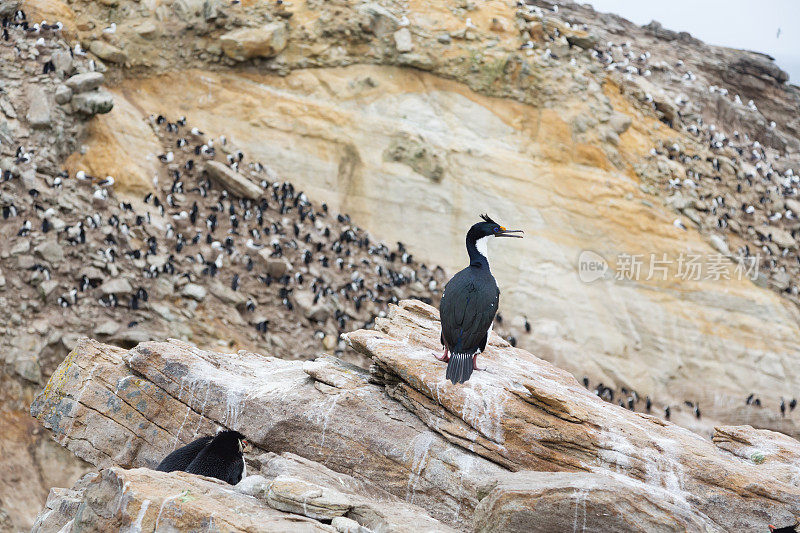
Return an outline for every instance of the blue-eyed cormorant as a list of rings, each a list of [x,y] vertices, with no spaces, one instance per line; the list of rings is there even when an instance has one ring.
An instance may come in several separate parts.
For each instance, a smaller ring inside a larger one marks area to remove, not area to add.
[[[483,221],[472,226],[466,235],[466,246],[470,260],[470,265],[456,274],[446,285],[441,299],[440,312],[442,330],[441,339],[444,349],[443,357],[437,359],[448,362],[446,376],[453,384],[466,382],[477,367],[477,355],[485,350],[491,328],[499,303],[499,290],[495,279],[490,271],[487,254],[487,244],[491,237],[522,237],[522,230],[508,230],[494,221],[486,215],[481,215]]]

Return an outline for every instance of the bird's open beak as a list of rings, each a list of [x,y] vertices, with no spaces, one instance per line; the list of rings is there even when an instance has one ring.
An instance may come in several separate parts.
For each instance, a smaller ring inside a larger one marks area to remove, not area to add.
[[[242,452],[249,452],[252,450],[252,446],[250,442],[244,439],[241,441],[242,447]]]
[[[504,227],[501,226],[501,231],[494,236],[501,237],[508,237],[523,238],[523,230],[508,230]]]

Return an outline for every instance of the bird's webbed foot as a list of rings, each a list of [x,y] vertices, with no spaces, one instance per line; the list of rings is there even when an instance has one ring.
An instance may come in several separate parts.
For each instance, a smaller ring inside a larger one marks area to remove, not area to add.
[[[444,362],[448,362],[450,358],[449,356],[448,349],[447,347],[444,347],[444,352],[442,356],[443,357],[440,357],[434,354],[434,357],[438,360]]]

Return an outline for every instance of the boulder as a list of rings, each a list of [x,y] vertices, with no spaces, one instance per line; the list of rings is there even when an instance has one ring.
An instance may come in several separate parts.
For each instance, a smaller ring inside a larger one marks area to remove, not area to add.
[[[129,281],[125,278],[116,278],[105,281],[99,288],[102,293],[106,295],[111,294],[128,294],[134,291]]]
[[[67,77],[73,72],[73,59],[69,51],[63,50],[57,50],[51,54],[51,60],[55,68],[56,72],[62,79]]]
[[[64,252],[62,247],[54,240],[46,240],[34,248],[34,253],[55,267],[64,260]]]
[[[259,198],[263,192],[261,188],[246,177],[223,164],[216,161],[207,161],[204,166],[205,171],[211,179],[216,181],[225,188],[237,195],[253,200]]]
[[[181,293],[184,297],[190,298],[197,301],[201,301],[204,300],[207,294],[207,290],[203,286],[193,283],[189,283],[182,288]]]
[[[273,22],[257,28],[244,28],[227,33],[220,37],[222,51],[229,57],[238,61],[243,61],[257,57],[271,58],[277,55],[286,47],[288,38],[288,30],[284,22]]]
[[[800,201],[790,198],[784,199],[785,208],[790,210],[796,215],[800,214]]]
[[[245,304],[247,299],[245,295],[239,292],[233,290],[228,286],[223,284],[218,281],[215,281],[209,285],[209,292],[224,303],[234,306],[237,306]]]
[[[350,508],[348,498],[337,490],[327,488],[316,483],[285,476],[278,476],[270,483],[266,494],[266,498],[270,506],[283,511],[303,514],[319,520],[330,520],[338,516],[343,516]]]
[[[28,109],[26,118],[33,128],[44,128],[49,127],[51,120],[51,104],[49,98],[43,87],[38,86],[33,86],[29,92]]]
[[[113,107],[113,97],[110,92],[102,89],[76,94],[72,98],[72,103],[73,109],[77,112],[89,115],[104,114],[110,112]]]
[[[678,107],[675,105],[665,97],[654,97],[653,103],[657,111],[661,113],[664,119],[670,122],[674,122],[678,117]]]
[[[46,299],[59,285],[58,281],[54,280],[49,280],[42,282],[39,286],[39,291],[41,296]]]
[[[631,117],[622,113],[613,113],[608,122],[610,126],[616,134],[620,135],[627,131],[631,125],[632,121]]]
[[[178,341],[143,343],[128,351],[83,339],[57,370],[30,410],[51,431],[56,440],[99,468],[153,466],[175,446],[211,432],[217,423],[243,432],[254,445],[265,451],[297,454],[421,506],[434,517],[456,528],[466,528],[473,518],[490,529],[500,523],[549,524],[553,531],[572,527],[576,501],[581,514],[585,500],[587,523],[615,493],[627,488],[613,509],[620,516],[635,515],[641,528],[758,531],[766,522],[789,523],[800,510],[800,488],[793,480],[793,452],[800,444],[787,437],[785,446],[765,452],[775,454],[768,470],[756,459],[744,460],[733,445],[710,441],[672,423],[604,402],[565,372],[491,334],[482,362],[489,370],[475,373],[467,384],[454,385],[444,379],[445,365],[433,359],[440,349],[437,309],[418,301],[402,301],[384,318],[375,319],[376,329],[347,333],[345,339],[353,349],[373,359],[370,373],[329,357],[306,363],[282,360],[241,351],[233,355],[206,351]],[[281,472],[287,481],[272,499],[289,508],[297,487],[320,483],[319,479],[299,477],[296,472]],[[526,486],[529,494],[510,494],[520,479],[508,478],[509,471],[576,473],[583,477],[538,477]],[[329,516],[342,500],[338,494],[322,491],[325,511]],[[616,518],[604,517],[599,530],[617,530]],[[592,487],[584,500],[575,494],[580,486]],[[563,499],[572,502],[573,514],[566,513]],[[675,523],[671,527],[663,518],[669,515]],[[520,506],[506,501],[518,497]],[[541,497],[542,505],[529,505]]]
[[[327,516],[347,518],[370,531],[423,531],[436,532],[453,530],[434,519],[418,506],[405,502],[382,489],[379,483],[363,481],[330,469],[318,463],[290,453],[277,454],[269,453],[258,458],[260,473],[266,483],[253,483],[261,488],[260,493],[252,495],[266,501],[281,496],[281,505],[292,505],[299,514],[310,517],[312,512],[321,512],[317,509],[311,512],[308,505],[303,507],[304,498],[308,499],[312,490],[327,498],[326,504],[318,495],[313,503]],[[287,490],[290,485],[294,487],[307,487],[310,491],[299,493]],[[244,483],[239,483],[238,491]],[[339,513],[343,507],[345,512]]]
[[[587,50],[594,48],[598,43],[598,38],[594,36],[584,33],[576,33],[572,34],[566,35],[566,39],[570,45],[575,46]]]
[[[414,49],[414,47],[411,34],[408,28],[405,27],[398,30],[393,34],[397,51],[401,53],[410,52]]]
[[[293,269],[292,265],[285,257],[271,257],[272,249],[263,249],[258,252],[258,256],[263,260],[266,270],[266,272],[274,278],[279,278],[289,272]]]
[[[19,255],[27,253],[30,249],[30,243],[29,239],[20,239],[13,245],[9,251],[10,255],[13,256]]]
[[[104,75],[99,72],[85,72],[87,73],[78,74],[71,77],[64,82],[69,87],[76,93],[86,92],[100,87],[104,81]]]
[[[56,103],[60,104],[64,104],[68,103],[71,99],[73,94],[72,90],[66,85],[59,85],[56,89],[55,95],[55,99]]]
[[[113,335],[119,331],[122,326],[121,324],[113,320],[105,320],[96,326],[94,330],[94,335],[103,336],[108,336]]]
[[[89,50],[95,55],[101,59],[114,63],[121,64],[127,60],[127,56],[124,51],[111,44],[101,40],[95,40],[90,43]]]
[[[151,20],[146,20],[133,28],[135,32],[139,35],[143,37],[152,37],[157,33],[158,28]]]
[[[387,33],[395,31],[399,25],[398,19],[387,9],[376,2],[369,2],[361,4],[357,7],[358,13],[362,20],[361,27],[365,32],[373,34],[380,37]]]

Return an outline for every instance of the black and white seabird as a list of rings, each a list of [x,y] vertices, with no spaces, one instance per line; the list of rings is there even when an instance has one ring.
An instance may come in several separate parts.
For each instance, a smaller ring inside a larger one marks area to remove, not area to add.
[[[466,246],[470,260],[470,265],[456,274],[447,284],[443,293],[440,306],[441,324],[442,328],[441,339],[444,349],[443,358],[436,358],[448,363],[446,378],[455,384],[466,382],[477,367],[477,355],[485,350],[489,335],[499,303],[499,289],[489,267],[487,249],[488,241],[493,237],[521,237],[522,230],[508,230],[494,221],[486,215],[481,215],[482,221],[472,226],[466,235]]]

